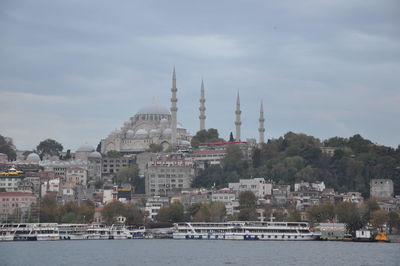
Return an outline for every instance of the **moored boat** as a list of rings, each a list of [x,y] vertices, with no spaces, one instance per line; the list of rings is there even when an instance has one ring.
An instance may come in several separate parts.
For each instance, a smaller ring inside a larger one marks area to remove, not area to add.
[[[173,235],[173,239],[216,239],[239,240],[317,240],[320,235],[319,233],[311,232],[308,223],[302,222],[270,222],[248,221],[230,221],[232,222],[214,223],[188,223],[176,223]]]

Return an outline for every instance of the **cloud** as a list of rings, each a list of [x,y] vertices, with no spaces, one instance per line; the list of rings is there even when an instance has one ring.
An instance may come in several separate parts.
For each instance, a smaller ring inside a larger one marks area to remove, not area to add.
[[[226,36],[218,35],[166,35],[164,36],[145,36],[137,38],[145,45],[157,50],[162,49],[168,50],[174,53],[178,56],[183,56],[191,58],[211,58],[214,60],[217,58],[223,58],[227,59],[240,57],[245,55],[246,51],[241,47],[238,41]]]

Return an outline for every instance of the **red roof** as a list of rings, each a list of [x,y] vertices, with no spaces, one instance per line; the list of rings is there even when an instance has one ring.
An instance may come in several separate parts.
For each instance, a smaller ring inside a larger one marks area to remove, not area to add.
[[[233,144],[244,143],[248,143],[245,141],[231,141],[233,142],[226,141],[228,142],[224,141],[226,142],[212,142],[200,143],[200,145],[224,145]]]
[[[33,193],[25,192],[0,192],[0,197],[20,197],[31,196],[36,197]]]
[[[226,150],[199,150],[201,151],[197,151],[192,154],[206,154],[221,153],[226,153]]]

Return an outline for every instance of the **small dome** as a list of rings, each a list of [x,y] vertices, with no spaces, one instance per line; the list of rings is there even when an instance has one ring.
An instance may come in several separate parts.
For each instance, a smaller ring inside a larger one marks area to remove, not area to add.
[[[126,134],[129,136],[130,136],[134,135],[134,131],[130,129],[129,129]]]
[[[40,162],[40,158],[38,154],[34,153],[30,153],[27,157],[26,161],[30,163],[38,163]]]
[[[92,159],[97,158],[95,159],[100,158],[98,159],[102,158],[102,156],[99,152],[95,151],[91,153],[90,153],[88,157],[89,158],[94,158]]]
[[[183,124],[177,123],[177,129],[183,129],[185,128],[181,125]]]
[[[157,129],[151,129],[150,132],[150,134],[154,135],[159,133],[160,131]]]
[[[144,114],[165,114],[170,115],[170,114],[169,110],[165,107],[157,103],[153,103],[151,104],[146,106],[140,109],[137,113],[137,115]]]
[[[93,147],[89,145],[86,144],[81,146],[75,151],[78,152],[91,152],[95,150],[94,147]]]
[[[172,132],[171,128],[166,128],[163,132],[163,134],[168,134],[168,135],[172,133]]]
[[[146,130],[144,129],[139,129],[136,133],[136,135],[147,135],[148,134]]]

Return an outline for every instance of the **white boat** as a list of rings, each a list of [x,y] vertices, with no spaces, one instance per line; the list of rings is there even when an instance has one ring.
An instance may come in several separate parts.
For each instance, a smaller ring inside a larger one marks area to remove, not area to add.
[[[110,227],[110,239],[131,239],[132,237],[131,233],[130,232],[125,226],[121,225],[115,225],[115,224]]]
[[[230,222],[217,223],[203,222],[194,223],[188,222],[180,223],[176,223],[173,235],[173,239],[216,239],[239,240],[315,240],[319,238],[320,234],[310,231],[309,223],[301,222],[270,222],[248,221],[232,221]]]
[[[89,226],[86,231],[87,232],[86,239],[95,240],[99,240],[110,239],[110,228],[105,225],[99,224],[95,224],[90,226]]]
[[[60,224],[58,225],[59,233],[59,239],[62,240],[80,240],[87,239],[87,231],[88,225],[86,224]]]
[[[39,223],[35,224],[31,224],[33,227],[33,234],[36,235],[37,240],[39,241],[58,240],[59,240],[59,235],[58,224],[56,223]]]
[[[17,229],[18,224],[15,224],[10,223],[6,224],[0,224],[0,241],[12,241],[14,240],[15,232],[16,227]]]

